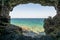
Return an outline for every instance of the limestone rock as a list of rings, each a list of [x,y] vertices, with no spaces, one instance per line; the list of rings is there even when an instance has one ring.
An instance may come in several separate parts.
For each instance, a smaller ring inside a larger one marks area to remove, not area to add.
[[[27,3],[37,3],[37,4],[40,4],[44,6],[54,6],[57,12],[57,15],[56,16],[52,18],[50,17],[48,19],[45,19],[45,24],[44,24],[45,31],[47,35],[51,35],[53,36],[56,37],[56,40],[60,40],[60,0],[0,0],[0,38],[1,40],[17,40],[19,38],[23,37],[20,34],[22,31],[21,31],[21,28],[17,27],[18,26],[10,25],[10,17],[9,17],[9,12],[16,6],[20,4],[27,4]],[[2,2],[4,2],[2,3]],[[15,38],[17,38],[15,39]],[[20,30],[20,31],[19,30]]]
[[[56,37],[56,38],[60,38],[60,16],[58,15],[54,16],[56,17],[45,19],[44,29],[45,28],[46,35],[50,35]]]
[[[0,40],[17,40],[19,37],[21,40],[22,34],[22,28],[19,27],[14,25],[10,25],[8,26],[4,26],[0,27]]]

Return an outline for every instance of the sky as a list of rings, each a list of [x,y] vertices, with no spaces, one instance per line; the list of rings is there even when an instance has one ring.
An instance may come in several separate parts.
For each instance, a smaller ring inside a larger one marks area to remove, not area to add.
[[[31,3],[27,4],[21,4],[14,7],[13,11],[10,12],[11,19],[12,18],[48,18],[50,15],[52,17],[56,15],[56,9],[55,11],[54,7],[50,6],[41,6],[40,4],[36,4]]]

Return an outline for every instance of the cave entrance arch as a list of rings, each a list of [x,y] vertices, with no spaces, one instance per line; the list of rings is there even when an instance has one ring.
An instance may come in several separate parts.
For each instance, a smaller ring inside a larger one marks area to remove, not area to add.
[[[11,16],[15,17],[15,18],[19,18],[20,15],[20,18],[24,18],[26,15],[27,17],[31,17],[31,15],[38,18],[37,16],[39,16],[40,19],[41,15],[43,15],[44,18],[45,16],[52,16],[52,15],[48,15],[48,14],[52,14],[53,13],[54,15],[53,16],[55,16],[55,12],[54,12],[55,10],[53,10],[54,8],[52,6],[51,7],[45,6],[44,8],[43,6],[40,5],[40,4],[33,4],[33,3],[28,3],[28,4],[21,4],[14,7],[14,9],[13,10],[12,13],[9,14],[13,14]],[[31,9],[33,6],[34,10],[36,10],[37,11],[38,10],[40,13],[39,15],[38,12],[35,13],[35,11],[31,15],[28,15],[30,13],[31,10],[33,11],[33,9]],[[26,6],[28,6],[28,11],[29,13],[26,14],[27,11],[26,10],[27,10]],[[11,23],[16,25],[16,23],[13,21],[13,23],[11,22]],[[43,25],[42,26],[43,29],[39,29],[43,31],[44,28],[43,28]],[[48,12],[45,12],[47,8],[49,9],[47,10]],[[32,7],[27,5],[32,5]],[[20,25],[22,27],[20,24],[19,25],[17,24],[18,27]],[[25,10],[21,12],[21,10]],[[29,11],[29,8],[30,8],[30,11]],[[41,28],[39,27],[38,29]],[[51,8],[51,10],[49,10]],[[42,13],[43,11],[44,13]],[[47,14],[45,15],[45,13]],[[33,14],[35,14],[35,16]],[[19,23],[18,21],[17,23]],[[24,12],[24,13],[21,13]],[[23,6],[21,7],[21,6]],[[38,8],[38,7],[40,7]],[[40,9],[42,9],[40,10]],[[53,11],[51,12],[51,11]],[[17,14],[19,14],[17,15]],[[18,16],[16,17],[16,16]],[[23,27],[23,28],[25,28]],[[36,7],[35,6],[36,6]],[[34,7],[35,7],[35,8]],[[17,11],[18,10],[18,11]],[[42,13],[42,14],[41,13]],[[15,14],[15,15],[14,14]],[[37,14],[38,14],[38,15]],[[22,15],[22,16],[21,16]],[[23,16],[24,15],[24,16]],[[28,15],[28,16],[27,16]],[[36,16],[37,15],[37,16]],[[31,23],[30,23],[31,24]],[[41,25],[41,24],[40,25]],[[37,25],[36,25],[37,26]],[[32,29],[32,28],[31,28]],[[39,30],[38,31],[39,31]]]
[[[57,11],[57,14],[60,15],[60,4],[59,6],[60,2],[59,0],[58,1],[56,0],[31,0],[33,1],[29,0],[0,0],[0,11],[1,15],[0,13],[1,21],[2,22],[4,22],[1,24],[5,23],[6,24],[10,23],[10,19],[9,12],[13,10],[14,7],[20,4],[28,4],[29,3],[40,4],[44,6],[54,6]]]
[[[1,20],[0,20],[1,22],[0,23],[1,26],[3,26],[3,25],[5,26],[10,24],[10,16],[9,16],[9,12],[12,11],[15,6],[19,4],[36,3],[43,5],[43,6],[54,6],[57,12],[57,13],[55,17],[52,18],[55,20],[56,23],[59,24],[58,26],[60,25],[59,22],[60,22],[59,18],[60,19],[60,0],[0,0],[0,18]],[[57,18],[58,20],[56,20]],[[59,22],[58,21],[59,21]],[[55,25],[55,24],[54,24]],[[56,26],[57,26],[57,25]],[[51,30],[51,29],[50,29]],[[48,31],[49,31],[49,30]],[[59,32],[60,32],[60,31]]]

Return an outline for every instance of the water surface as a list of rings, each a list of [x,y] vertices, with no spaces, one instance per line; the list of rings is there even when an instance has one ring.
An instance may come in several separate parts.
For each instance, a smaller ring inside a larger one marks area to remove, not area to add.
[[[32,31],[38,33],[39,32],[43,32],[44,30],[43,26],[44,24],[44,18],[12,18],[11,20],[11,24],[13,24],[23,28],[23,30],[27,30]]]

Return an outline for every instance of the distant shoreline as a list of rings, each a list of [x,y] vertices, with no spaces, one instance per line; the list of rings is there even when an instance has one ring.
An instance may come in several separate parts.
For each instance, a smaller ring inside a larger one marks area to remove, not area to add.
[[[46,19],[44,18],[16,18],[17,19]],[[15,18],[11,18],[11,19],[15,19]]]

